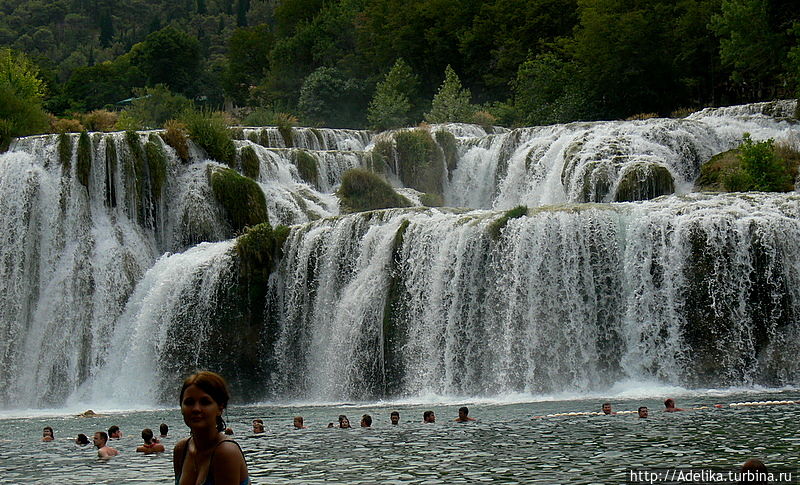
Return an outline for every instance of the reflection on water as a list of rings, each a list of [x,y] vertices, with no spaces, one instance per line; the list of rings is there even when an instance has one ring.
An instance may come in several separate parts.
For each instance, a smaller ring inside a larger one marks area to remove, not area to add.
[[[650,406],[651,418],[642,421],[634,415],[561,417],[531,420],[531,416],[558,412],[599,410],[600,401],[568,401],[515,404],[472,404],[470,414],[480,421],[463,425],[452,422],[460,403],[388,406],[383,404],[351,406],[244,406],[231,408],[228,420],[246,454],[253,484],[382,483],[624,483],[631,467],[663,468],[686,467],[738,468],[748,457],[759,457],[770,467],[796,469],[800,459],[800,405],[711,409],[671,414],[663,413],[660,400],[613,401],[615,410],[633,410],[640,405]],[[170,436],[164,442],[168,450],[187,432],[176,409],[135,412],[95,418],[55,417],[0,420],[0,483],[173,483],[171,452],[149,457],[135,453],[142,427],[157,429],[161,421],[170,424]],[[106,429],[114,423],[122,427],[124,437],[110,443],[123,454],[108,462],[98,461],[93,447],[78,448],[71,442],[77,434]],[[685,408],[724,402],[800,399],[797,392],[719,396],[678,397],[678,405]],[[365,412],[373,416],[373,429],[326,429],[326,425],[345,413],[355,425]],[[252,437],[250,421],[257,417],[263,418],[268,432]],[[42,426],[54,426],[56,442],[39,443]],[[437,424],[422,425],[422,412],[429,407],[437,413]],[[309,429],[296,430],[291,427],[293,415],[303,415]],[[391,427],[388,414],[397,408],[401,414],[401,426]]]

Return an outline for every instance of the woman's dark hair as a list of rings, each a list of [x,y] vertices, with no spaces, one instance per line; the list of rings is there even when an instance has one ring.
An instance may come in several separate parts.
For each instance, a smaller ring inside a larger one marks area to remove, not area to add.
[[[222,410],[226,409],[230,397],[226,381],[219,375],[210,371],[200,371],[188,377],[187,377],[183,384],[179,398],[179,404],[182,403],[185,390],[191,385],[195,385],[210,396],[219,405]],[[218,431],[223,431],[226,427],[224,420],[219,416],[216,423]]]
[[[76,443],[80,445],[84,445],[89,444],[89,442],[88,438],[85,434],[81,433],[77,435]]]
[[[45,430],[49,430],[50,432],[50,436],[53,437],[54,437],[54,433],[53,428],[49,426],[45,426],[43,429],[43,435]]]
[[[160,432],[162,436],[167,435],[168,433],[169,428],[167,424],[166,423],[162,423],[160,426]]]

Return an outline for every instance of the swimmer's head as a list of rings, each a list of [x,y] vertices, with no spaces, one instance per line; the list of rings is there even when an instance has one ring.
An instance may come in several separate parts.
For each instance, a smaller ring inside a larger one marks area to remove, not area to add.
[[[183,404],[183,396],[187,388],[193,385],[195,386],[210,396],[222,410],[226,409],[230,396],[226,381],[218,374],[208,371],[201,371],[189,376],[184,382],[179,397],[179,403]],[[218,415],[217,420],[217,427],[218,431],[223,431],[226,427],[222,417]]]
[[[396,425],[398,424],[400,419],[400,415],[398,411],[395,411],[391,412],[390,417],[391,424]]]
[[[611,414],[612,410],[612,408],[610,402],[606,402],[602,404],[602,412],[605,414]]]
[[[144,442],[150,444],[153,438],[153,432],[150,428],[146,428],[142,430],[141,435]]]

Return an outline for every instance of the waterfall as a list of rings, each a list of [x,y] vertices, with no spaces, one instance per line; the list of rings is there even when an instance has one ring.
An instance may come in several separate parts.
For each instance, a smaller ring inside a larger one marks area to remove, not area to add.
[[[800,264],[800,197],[779,195],[713,196],[694,194],[635,204],[572,206],[534,210],[526,217],[510,220],[496,242],[488,229],[498,216],[488,212],[390,211],[315,222],[295,229],[286,244],[276,286],[281,318],[273,382],[275,394],[326,400],[376,397],[387,392],[401,394],[492,395],[516,392],[534,393],[601,388],[626,379],[657,379],[671,383],[709,386],[759,383],[775,385],[796,382],[800,366],[790,360],[797,348]]]
[[[37,407],[93,401],[152,404],[175,398],[165,395],[186,372],[199,366],[221,370],[244,399],[305,399],[321,401],[428,395],[491,395],[601,389],[627,379],[653,379],[684,386],[779,385],[800,383],[798,319],[798,195],[790,194],[698,194],[691,191],[701,165],[716,154],[737,147],[746,132],[755,140],[799,141],[794,100],[701,110],[685,118],[580,123],[512,129],[450,123],[375,134],[367,131],[306,128],[242,128],[235,140],[237,159],[224,167],[189,140],[189,160],[182,160],[158,131],[45,135],[17,139],[0,160],[0,407]],[[210,183],[210,171],[237,170],[264,193],[269,222],[291,228],[266,232],[252,260],[245,261],[233,223]],[[448,208],[417,207],[341,215],[336,192],[346,169],[375,169],[413,202],[430,201],[435,194]],[[428,165],[416,185],[403,184],[405,164],[422,161],[399,157],[398,133],[420,132]],[[527,215],[513,218],[502,211],[526,204]]]

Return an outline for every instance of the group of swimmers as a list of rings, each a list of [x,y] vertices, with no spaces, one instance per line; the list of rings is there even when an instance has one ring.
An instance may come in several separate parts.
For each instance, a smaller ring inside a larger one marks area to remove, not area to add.
[[[107,431],[96,431],[93,435],[93,444],[98,450],[98,456],[103,459],[119,455],[119,451],[108,444],[109,440],[118,440],[122,438],[122,432],[118,425],[112,425]],[[153,431],[149,428],[144,428],[141,434],[144,443],[137,447],[136,451],[147,454],[165,452],[165,447],[160,443],[160,439],[155,437]],[[47,426],[43,428],[43,433],[42,442],[49,442],[54,440],[54,432],[52,427]],[[85,434],[79,433],[75,440],[76,445],[81,446],[85,446],[89,444],[89,437]],[[169,427],[165,422],[160,425],[161,440],[168,435]]]
[[[204,483],[250,485],[250,479],[244,454],[237,442],[228,438],[233,431],[227,427],[222,417],[230,397],[225,379],[213,372],[201,371],[187,377],[179,394],[179,401],[184,423],[190,428],[190,437],[181,440],[175,445],[173,453],[173,466],[176,485]],[[107,434],[101,430],[94,434],[94,443],[101,459],[117,455],[118,451],[108,445],[108,438],[121,438],[121,432],[117,426],[112,426]],[[151,430],[145,429],[141,432],[145,443],[136,450],[145,453],[157,453],[165,449],[154,437]],[[557,416],[596,414],[616,414],[633,413],[633,411],[613,412],[610,403],[603,403],[600,413],[564,413],[533,417],[538,418]],[[477,421],[470,417],[468,407],[461,407],[454,421],[462,423]],[[423,422],[428,424],[437,422],[433,410],[423,412]],[[254,433],[264,433],[264,421],[256,418],[252,423]],[[666,399],[665,412],[685,411],[676,407],[674,399]],[[297,430],[306,428],[302,416],[296,416],[292,423]],[[765,470],[764,464],[754,460],[746,464],[748,469]],[[43,441],[53,441],[53,429],[47,426],[43,431]],[[339,415],[339,428],[350,428],[350,422],[346,415]],[[390,423],[397,426],[400,422],[400,415],[397,410],[390,413]],[[372,424],[372,417],[366,413],[361,420],[361,427],[369,428]],[[641,406],[637,411],[639,418],[648,417],[647,407]],[[88,444],[88,438],[80,434],[76,442]],[[772,401],[768,404],[794,404],[795,401]],[[167,435],[168,426],[161,424],[162,438]],[[732,403],[728,406],[753,405],[760,403]],[[327,427],[335,427],[332,422]]]

